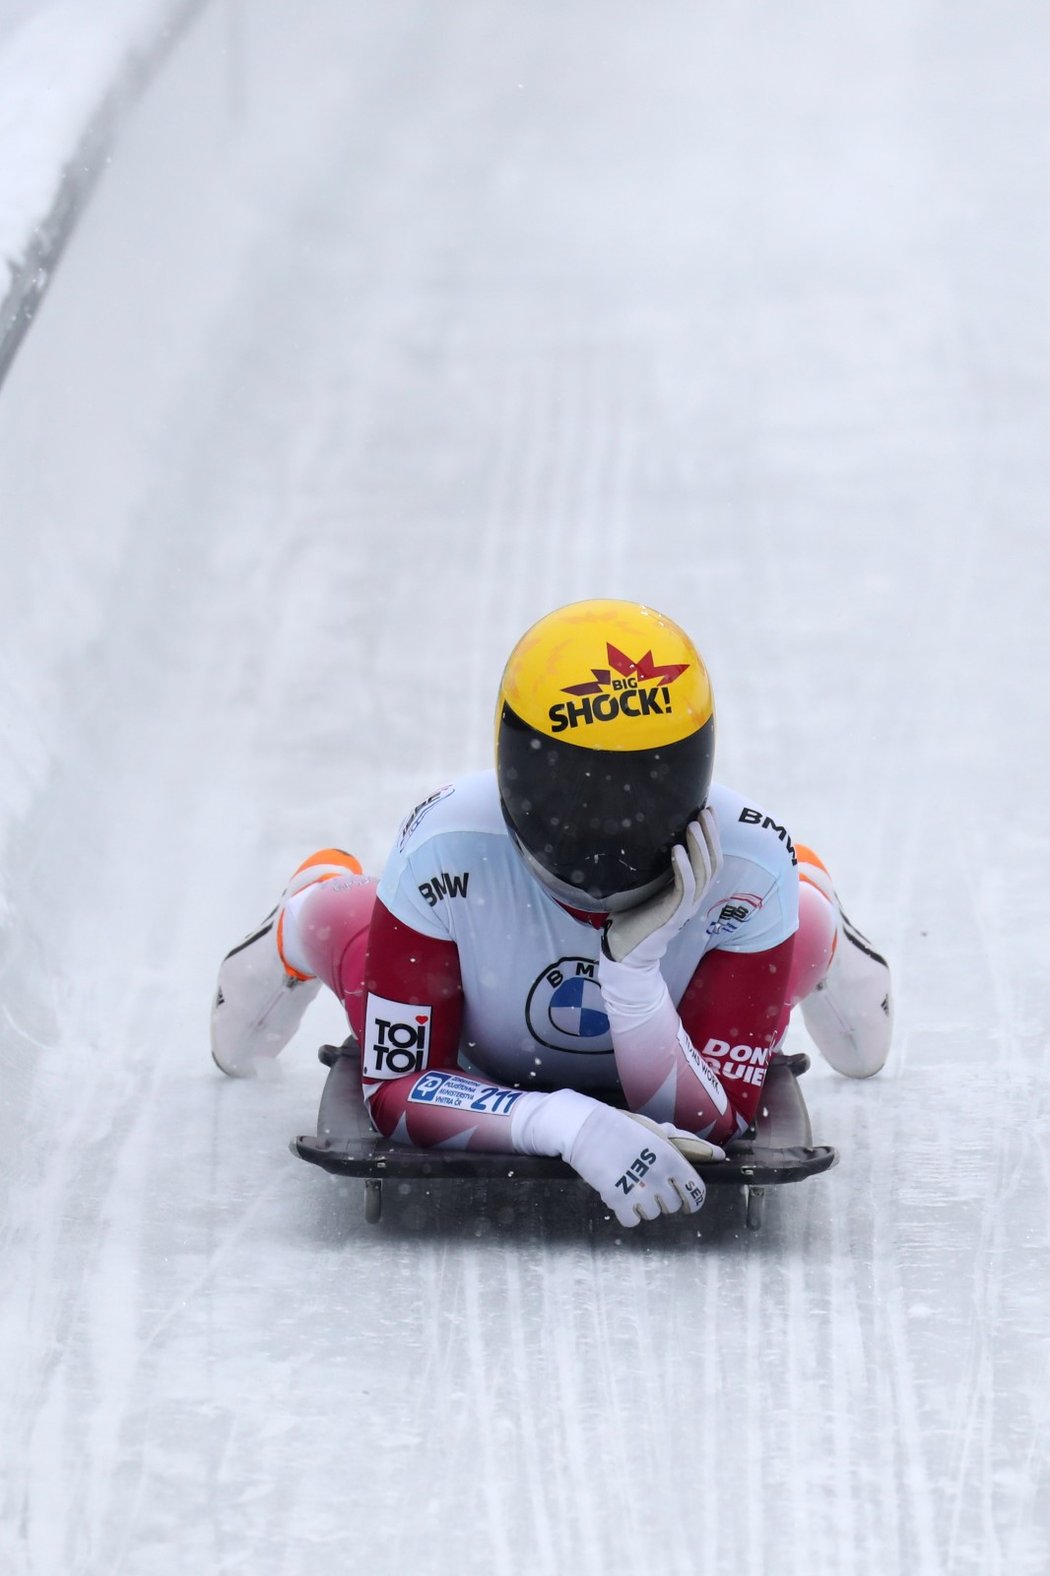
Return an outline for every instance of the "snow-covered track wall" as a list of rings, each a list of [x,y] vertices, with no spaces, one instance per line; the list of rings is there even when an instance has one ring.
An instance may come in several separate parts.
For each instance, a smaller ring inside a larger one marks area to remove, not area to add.
[[[77,79],[64,118],[54,111],[22,149],[27,168],[34,142],[36,177],[28,184],[12,154],[5,247],[18,256],[5,300],[7,375],[0,392],[0,611],[5,635],[0,656],[0,893],[9,885],[9,843],[66,744],[65,729],[84,712],[85,652],[98,639],[108,639],[133,543],[158,531],[155,501],[149,496],[157,455],[230,300],[253,285],[241,271],[253,240],[294,198],[296,174],[339,106],[339,58],[328,72],[318,59],[326,33],[267,0],[251,7],[236,0],[139,8],[137,0],[109,0],[114,35],[106,47],[96,38],[97,68]],[[61,79],[62,34],[47,58],[34,22],[33,49],[10,50],[5,68],[21,83],[32,55],[42,94],[51,70]],[[107,7],[54,6],[55,18],[74,28],[81,11],[94,12],[88,29],[105,26]],[[113,67],[113,85],[102,89],[106,62]],[[71,141],[58,152],[60,128]]]
[[[71,1025],[67,970],[55,946],[55,892],[86,879],[87,843],[106,836],[110,774],[126,775],[125,763],[105,756],[115,716],[159,711],[174,659],[166,631],[193,600],[195,579],[220,528],[214,519],[185,508],[159,483],[176,445],[206,467],[215,430],[197,428],[198,396],[233,303],[253,297],[270,234],[298,236],[299,182],[314,163],[343,107],[356,39],[369,37],[368,7],[324,4],[307,19],[275,0],[147,7],[111,0],[110,5],[53,7],[68,22],[91,10],[90,28],[114,24],[88,88],[74,84],[50,163],[39,146],[32,193],[11,186],[9,248],[21,253],[12,296],[18,345],[0,391],[0,935],[0,1182],[11,1183],[33,1146],[24,1121],[33,1090],[44,1105],[65,1079],[61,1049]],[[38,91],[49,69],[62,80],[60,46],[46,57],[34,43]],[[26,244],[50,258],[46,293],[41,298]],[[229,424],[219,442],[231,442],[242,387],[226,390]],[[29,333],[22,333],[34,291],[38,300]]]
[[[104,166],[124,118],[187,25],[208,0],[99,0],[88,9],[55,1],[16,18],[17,25],[5,32],[0,18],[0,385],[28,329],[78,218]]]

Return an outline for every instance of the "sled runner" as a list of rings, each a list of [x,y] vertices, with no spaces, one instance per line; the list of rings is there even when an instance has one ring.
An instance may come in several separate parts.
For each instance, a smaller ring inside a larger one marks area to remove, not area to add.
[[[299,1136],[291,1141],[291,1152],[331,1173],[365,1179],[365,1219],[374,1225],[381,1218],[383,1181],[457,1179],[578,1180],[574,1171],[560,1158],[460,1150],[417,1149],[392,1143],[371,1129],[360,1091],[359,1049],[352,1037],[340,1046],[322,1045],[318,1058],[330,1069],[321,1098],[316,1136]],[[797,1080],[810,1064],[807,1054],[775,1055],[768,1071],[754,1131],[726,1145],[726,1161],[696,1163],[695,1168],[708,1187],[735,1184],[743,1189],[747,1226],[755,1231],[762,1225],[765,1188],[798,1181],[832,1168],[838,1159],[835,1148],[813,1144],[809,1114]]]

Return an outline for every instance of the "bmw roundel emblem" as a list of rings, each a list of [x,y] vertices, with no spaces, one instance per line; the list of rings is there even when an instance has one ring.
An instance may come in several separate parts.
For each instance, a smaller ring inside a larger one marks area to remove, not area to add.
[[[526,1015],[530,1032],[537,1041],[553,1049],[584,1054],[607,1054],[611,1048],[609,1023],[597,981],[597,963],[592,959],[565,956],[550,965],[536,980],[530,990],[526,1005]]]

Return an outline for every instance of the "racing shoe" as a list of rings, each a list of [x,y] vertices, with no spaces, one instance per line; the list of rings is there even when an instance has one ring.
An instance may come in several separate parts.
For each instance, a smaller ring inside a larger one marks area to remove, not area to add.
[[[823,978],[801,1002],[802,1017],[808,1033],[827,1062],[842,1075],[854,1078],[869,1078],[882,1068],[889,1053],[893,1020],[891,977],[887,962],[845,916],[825,866],[810,849],[799,846],[797,850],[800,880],[808,881],[824,895],[835,910],[836,932],[831,961]]]
[[[298,1028],[307,1007],[317,994],[321,982],[287,960],[284,944],[284,907],[288,900],[311,885],[350,873],[361,874],[359,861],[340,850],[323,849],[298,866],[275,907],[261,925],[228,953],[221,964],[211,1015],[211,1053],[216,1065],[230,1077],[252,1077],[279,1054]]]

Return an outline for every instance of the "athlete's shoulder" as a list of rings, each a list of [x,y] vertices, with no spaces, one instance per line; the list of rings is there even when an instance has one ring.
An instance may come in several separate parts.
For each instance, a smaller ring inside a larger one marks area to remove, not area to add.
[[[795,931],[798,921],[798,884],[795,852],[788,829],[759,803],[717,783],[710,790],[708,802],[717,818],[723,855],[722,868],[710,890],[698,923],[704,926],[709,946],[745,953],[763,951],[780,943]]]
[[[786,866],[793,868],[798,864],[790,832],[784,822],[755,800],[721,784],[712,784],[708,802],[714,811],[718,823],[723,853],[727,857],[751,859],[772,871]]]
[[[462,777],[435,790],[412,809],[399,826],[395,847],[396,854],[407,857],[436,838],[456,833],[507,836],[500,805],[495,770],[487,770]]]
[[[444,785],[421,800],[403,820],[379,882],[377,898],[395,918],[427,935],[451,939],[455,927],[451,905],[438,900],[447,896],[483,901],[486,894],[479,892],[479,877],[504,864],[502,844],[510,850],[493,771],[474,774]]]

